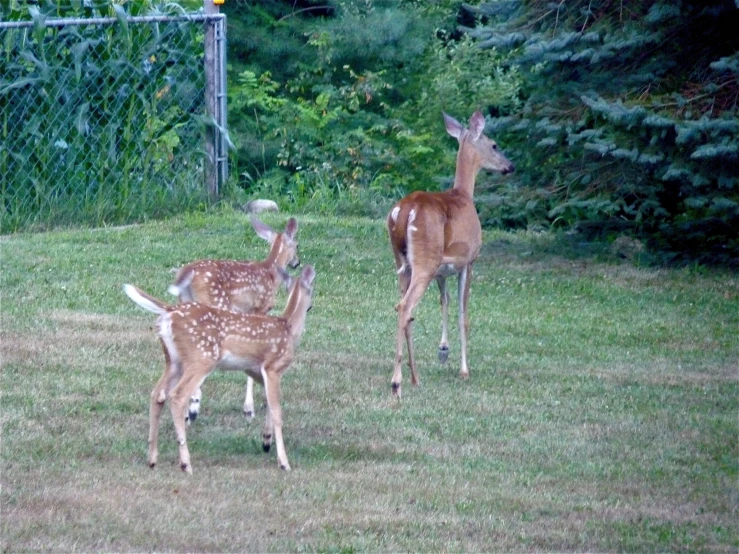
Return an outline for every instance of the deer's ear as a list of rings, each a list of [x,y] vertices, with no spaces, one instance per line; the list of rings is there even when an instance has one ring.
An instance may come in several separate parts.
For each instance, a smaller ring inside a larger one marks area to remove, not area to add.
[[[453,137],[459,140],[465,128],[454,118],[450,116],[444,112],[442,112],[443,117],[447,132]]]
[[[262,222],[254,216],[250,218],[253,226],[258,236],[263,239],[267,241],[271,244],[274,240],[277,234],[267,225]]]
[[[277,271],[278,275],[282,282],[284,286],[286,291],[289,291],[293,284],[293,279],[286,270],[276,266],[274,267]]]
[[[291,217],[288,221],[286,226],[285,233],[291,240],[294,239],[298,229],[298,225],[296,219]]]
[[[312,265],[307,265],[303,270],[300,277],[301,282],[307,287],[309,288],[312,284],[315,278],[316,273]]]
[[[475,140],[479,138],[482,134],[484,130],[485,126],[485,119],[482,113],[478,110],[473,113],[470,119],[470,124],[469,128],[471,134]]]

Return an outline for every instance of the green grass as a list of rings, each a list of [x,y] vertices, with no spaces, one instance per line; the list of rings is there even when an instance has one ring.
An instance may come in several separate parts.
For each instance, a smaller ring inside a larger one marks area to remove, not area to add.
[[[128,281],[164,299],[173,268],[200,257],[262,258],[268,250],[241,214],[226,212],[129,227],[14,235],[0,239],[2,259],[1,529],[3,551],[152,551],[379,552],[518,551],[735,552],[739,546],[739,452],[737,431],[739,354],[739,276],[695,269],[656,269],[619,261],[606,247],[572,244],[551,235],[487,232],[471,289],[470,381],[460,382],[457,331],[452,317],[450,362],[442,367],[436,358],[440,329],[437,288],[429,289],[416,313],[415,336],[421,386],[411,387],[406,369],[402,403],[390,398],[397,288],[384,224],[369,219],[298,217],[301,260],[317,267],[314,303],[296,361],[283,379],[284,435],[292,473],[279,472],[274,453],[261,452],[262,394],[257,386],[258,415],[250,424],[242,417],[244,374],[219,372],[206,381],[201,416],[187,433],[195,475],[180,473],[171,419],[164,411],[157,470],[147,469],[148,397],[163,368],[163,356],[152,329],[154,317],[131,303],[120,289]],[[275,228],[284,226],[287,214],[265,217]]]

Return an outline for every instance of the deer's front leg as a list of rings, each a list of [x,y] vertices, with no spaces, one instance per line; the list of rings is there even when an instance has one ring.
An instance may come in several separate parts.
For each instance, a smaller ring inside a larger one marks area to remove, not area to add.
[[[437,280],[440,292],[440,301],[442,316],[442,331],[438,354],[439,361],[443,364],[447,361],[449,353],[448,332],[448,300],[449,300],[446,283],[446,278],[438,275]]]
[[[189,425],[194,422],[199,414],[202,396],[202,392],[199,386],[189,400],[189,405],[188,412],[186,416],[186,424]]]
[[[282,433],[282,416],[280,402],[280,375],[274,370],[268,371],[262,367],[262,375],[264,382],[268,408],[269,420],[274,433],[274,437],[277,450],[277,458],[279,467],[286,471],[290,471],[290,467],[285,450]]]
[[[273,426],[271,414],[269,407],[266,412],[265,418],[265,422],[262,434],[262,447],[264,452],[270,452],[271,444],[273,436]],[[265,388],[267,386],[265,382]]]
[[[190,396],[189,403],[189,407],[186,416],[185,421],[188,426],[196,419],[199,414],[200,409],[201,405],[202,393],[202,384],[205,378],[204,376],[198,385],[194,393]]]
[[[253,397],[253,390],[254,382],[252,378],[247,375],[247,380],[245,392],[245,400],[244,404],[243,409],[245,415],[248,419],[252,419],[255,414],[254,402]]]

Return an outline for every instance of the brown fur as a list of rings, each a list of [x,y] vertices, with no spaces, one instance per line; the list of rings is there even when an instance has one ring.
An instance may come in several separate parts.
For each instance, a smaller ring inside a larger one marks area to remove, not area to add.
[[[150,395],[149,465],[154,468],[158,460],[158,441],[159,423],[164,403],[169,400],[179,446],[180,466],[183,471],[193,473],[187,444],[185,416],[189,397],[215,369],[243,370],[265,387],[268,408],[263,435],[263,448],[268,451],[274,433],[279,467],[290,470],[282,437],[282,416],[280,404],[280,378],[293,360],[294,354],[303,332],[307,313],[312,304],[312,284],[316,274],[312,266],[306,266],[301,275],[293,284],[285,311],[280,317],[257,314],[242,314],[193,302],[170,306],[150,296],[131,285],[124,285],[125,293],[141,307],[158,314],[157,331],[165,354],[165,371]]]
[[[443,363],[448,355],[447,326],[448,296],[446,290],[446,277],[455,274],[459,275],[458,297],[461,352],[461,377],[466,378],[469,374],[466,356],[466,339],[468,327],[467,311],[472,265],[479,253],[482,241],[481,227],[473,199],[475,178],[481,168],[508,174],[515,168],[498,149],[494,141],[484,135],[484,118],[479,111],[470,118],[470,128],[466,129],[454,119],[444,114],[447,131],[459,141],[454,187],[450,190],[442,192],[417,191],[400,200],[389,213],[386,221],[398,275],[401,300],[396,306],[398,317],[394,371],[392,380],[393,392],[399,398],[401,394],[403,338],[407,344],[412,384],[418,384],[419,380],[415,365],[412,336],[412,312],[433,279],[437,279],[441,295],[442,317],[442,337],[439,349],[439,357]]]

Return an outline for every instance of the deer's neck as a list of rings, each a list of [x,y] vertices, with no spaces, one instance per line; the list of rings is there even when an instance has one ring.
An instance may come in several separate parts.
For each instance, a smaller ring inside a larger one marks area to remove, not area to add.
[[[455,176],[453,188],[460,191],[464,192],[472,198],[474,192],[476,176],[480,169],[476,159],[476,153],[474,148],[467,146],[466,142],[462,142],[458,151],[457,158]]]
[[[304,330],[308,308],[310,305],[310,298],[308,293],[302,289],[300,283],[296,283],[288,299],[285,310],[282,317],[287,321],[293,341],[298,342]]]
[[[283,249],[283,239],[281,235],[276,237],[271,246],[270,252],[265,260],[265,265],[269,266],[274,265],[284,270],[286,267],[286,261],[281,260],[281,256],[280,255]]]

